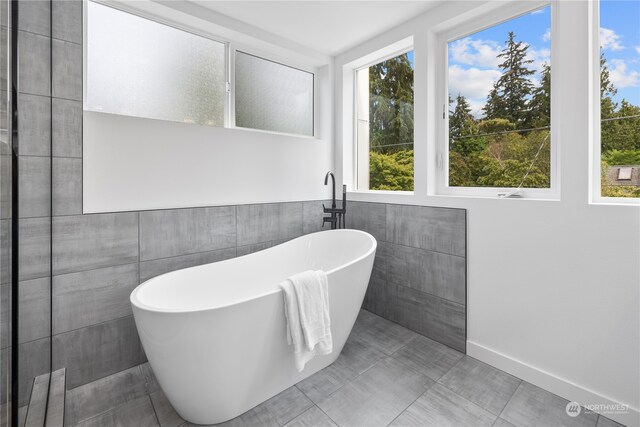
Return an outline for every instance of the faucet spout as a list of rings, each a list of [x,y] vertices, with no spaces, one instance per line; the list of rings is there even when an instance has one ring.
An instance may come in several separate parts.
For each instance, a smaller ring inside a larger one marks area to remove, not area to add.
[[[336,208],[335,187],[335,178],[334,174],[330,171],[325,175],[324,183],[325,187],[328,183],[328,179],[330,175],[332,182],[332,209]]]

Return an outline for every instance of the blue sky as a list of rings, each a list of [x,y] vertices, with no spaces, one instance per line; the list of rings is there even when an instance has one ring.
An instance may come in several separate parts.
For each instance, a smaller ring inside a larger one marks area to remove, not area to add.
[[[460,93],[467,98],[472,108],[472,113],[479,117],[489,91],[501,74],[498,65],[501,61],[495,57],[502,50],[509,31],[514,31],[517,40],[522,41],[529,45],[529,59],[535,61],[529,66],[539,72],[544,63],[550,63],[551,42],[550,37],[550,7],[546,7],[449,43],[449,93],[454,98]],[[624,98],[640,106],[640,2],[636,1],[604,0],[601,6],[601,43],[610,68],[612,82],[618,89],[617,101]],[[538,84],[539,74],[532,77],[534,84]]]
[[[625,98],[635,105],[640,105],[640,1],[601,0],[600,7],[600,22],[601,30],[600,34],[601,48],[607,60],[611,80],[618,89],[618,95],[614,98],[618,101]]]

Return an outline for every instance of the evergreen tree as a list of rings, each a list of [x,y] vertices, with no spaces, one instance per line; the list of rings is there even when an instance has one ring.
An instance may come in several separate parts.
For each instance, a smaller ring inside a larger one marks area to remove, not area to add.
[[[449,123],[450,150],[458,152],[464,155],[476,154],[484,149],[485,143],[483,138],[469,137],[478,133],[478,124],[471,114],[471,109],[468,102],[465,97],[459,94],[456,99],[456,105],[453,111],[450,112]]]
[[[464,95],[458,94],[456,101],[456,105],[454,109],[450,114],[449,121],[449,136],[454,139],[464,135],[468,135],[472,134],[475,127],[475,121],[471,113],[471,109]]]
[[[483,110],[486,119],[500,118],[509,120],[519,128],[527,126],[530,115],[528,111],[528,100],[533,91],[533,85],[529,78],[535,72],[526,66],[534,61],[526,58],[528,45],[520,41],[516,41],[514,32],[509,32],[505,47],[498,56],[504,61],[498,66],[502,69],[502,75],[495,83],[488,97],[487,102]]]
[[[370,122],[370,144],[371,148],[382,147],[378,152],[388,153],[411,148],[410,143],[413,143],[413,106],[414,102],[413,81],[413,70],[406,53],[371,66],[369,70],[370,110],[369,118]]]
[[[603,53],[600,54],[600,86],[601,108],[601,118],[612,118],[618,105],[611,98],[617,94],[617,90],[610,81],[610,75],[605,58]]]
[[[534,89],[533,95],[529,104],[530,115],[529,122],[532,127],[541,127],[550,125],[551,105],[551,70],[549,65],[545,63],[541,74],[540,86]]]

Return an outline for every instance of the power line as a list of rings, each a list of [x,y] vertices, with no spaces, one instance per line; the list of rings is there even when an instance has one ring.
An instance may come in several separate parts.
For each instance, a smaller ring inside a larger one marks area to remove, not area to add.
[[[371,145],[370,149],[377,149],[385,147],[400,146],[408,145],[412,145],[415,143],[413,142],[408,142],[406,143],[387,144],[384,145],[372,146]]]
[[[626,116],[620,117],[616,117],[604,119],[601,119],[601,122],[606,122],[618,120],[633,118],[640,118],[640,114],[636,115]]]
[[[515,133],[534,131],[539,130],[550,129],[550,126],[545,126],[543,127],[532,128],[524,129],[512,130],[489,133],[469,135],[466,135],[458,137],[452,137],[449,139],[454,140],[468,138],[472,138],[485,136],[502,135],[506,134]]]

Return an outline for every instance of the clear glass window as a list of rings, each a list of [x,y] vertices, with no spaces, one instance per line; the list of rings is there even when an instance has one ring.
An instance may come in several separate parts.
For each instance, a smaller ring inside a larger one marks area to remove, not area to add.
[[[92,111],[213,126],[224,126],[226,88],[225,65],[225,44],[106,6],[88,1],[87,68],[87,108]]]
[[[414,191],[414,52],[410,51],[356,71],[356,113],[357,149],[357,189],[364,190]]]
[[[601,122],[600,126],[601,160],[601,197],[615,197],[636,198],[640,197],[640,30],[640,3],[636,1],[600,0],[600,110]]]
[[[249,128],[300,135],[314,136],[314,74],[238,51],[235,56],[235,123],[237,127]]]
[[[448,43],[448,186],[453,187],[551,188],[551,138],[550,133],[551,101],[551,7],[547,6]]]

